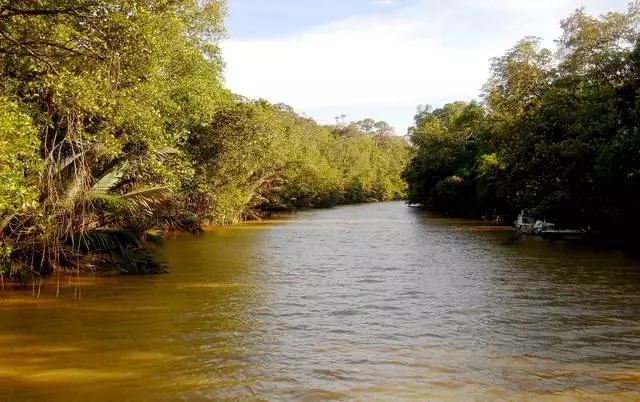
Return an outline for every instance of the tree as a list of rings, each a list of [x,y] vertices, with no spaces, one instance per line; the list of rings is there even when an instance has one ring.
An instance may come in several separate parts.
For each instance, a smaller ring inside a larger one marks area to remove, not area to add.
[[[491,63],[491,75],[483,90],[483,105],[476,108],[457,102],[434,110],[426,105],[418,108],[409,136],[418,151],[404,174],[409,186],[409,200],[455,214],[513,219],[520,210],[527,209],[547,217],[561,227],[590,227],[594,234],[623,243],[638,236],[625,229],[640,224],[640,214],[637,209],[640,199],[638,176],[640,169],[640,134],[638,130],[640,76],[639,7],[633,2],[627,13],[610,13],[596,17],[587,15],[583,10],[577,10],[562,22],[563,33],[558,42],[558,51],[555,55],[541,47],[538,38],[526,38]]]
[[[93,219],[102,214],[96,204],[93,190],[101,175],[119,164],[117,180],[109,186],[110,196],[124,196],[143,188],[176,189],[180,181],[191,173],[183,157],[173,151],[184,140],[190,127],[210,119],[216,109],[221,88],[219,82],[221,67],[215,40],[222,32],[223,5],[220,1],[162,0],[121,2],[104,0],[70,1],[5,1],[0,2],[0,96],[8,100],[9,115],[20,116],[20,125],[13,124],[15,136],[11,138],[11,146],[24,146],[24,161],[37,160],[39,169],[21,169],[32,189],[37,189],[36,202],[11,214],[2,229],[3,242],[14,245],[10,258],[37,274],[61,263],[70,240],[79,253],[81,244],[98,230],[119,228],[122,223],[113,223],[114,227],[105,227],[101,219]],[[144,224],[154,226],[152,213]],[[154,204],[153,200],[145,199],[146,206]]]

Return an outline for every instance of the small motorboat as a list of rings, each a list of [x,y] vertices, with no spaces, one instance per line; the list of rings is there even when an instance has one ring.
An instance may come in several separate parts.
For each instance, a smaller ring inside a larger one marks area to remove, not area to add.
[[[514,227],[520,232],[524,234],[534,235],[538,235],[541,231],[549,229],[553,229],[554,224],[545,221],[526,214],[524,210],[522,210],[517,219],[514,223]]]
[[[533,216],[526,214],[523,209],[518,217],[514,225],[517,230],[522,234],[535,235],[541,236],[547,238],[564,238],[568,239],[575,238],[580,238],[586,234],[588,230],[582,229],[556,229],[555,224],[548,222],[543,219],[538,219]]]
[[[533,230],[535,222],[535,220],[532,216],[525,215],[524,209],[519,215],[517,219],[514,223],[514,227],[520,232],[524,234],[533,234]]]

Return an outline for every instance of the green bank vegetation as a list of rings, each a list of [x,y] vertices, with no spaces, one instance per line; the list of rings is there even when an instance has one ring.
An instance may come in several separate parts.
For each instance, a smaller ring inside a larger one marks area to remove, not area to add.
[[[371,120],[325,127],[297,114],[288,106],[243,98],[223,88],[223,64],[218,44],[224,33],[225,4],[219,0],[0,0],[0,272],[3,277],[29,278],[61,270],[119,271],[125,273],[156,273],[167,268],[154,251],[165,230],[196,230],[203,224],[229,224],[267,212],[405,197],[405,185],[400,176],[412,152],[404,138],[393,136],[389,125]]]
[[[410,140],[418,149],[404,175],[409,187],[408,200],[447,214],[480,217],[511,223],[520,210],[526,209],[544,216],[564,227],[590,227],[593,234],[630,245],[638,238],[637,229],[640,224],[640,5],[634,2],[625,13],[609,13],[595,18],[579,9],[562,22],[563,35],[556,41],[557,52],[542,48],[540,38],[524,38],[504,55],[492,60],[490,76],[482,92],[481,101],[455,102],[438,109],[420,107],[415,117],[415,124],[410,130]]]

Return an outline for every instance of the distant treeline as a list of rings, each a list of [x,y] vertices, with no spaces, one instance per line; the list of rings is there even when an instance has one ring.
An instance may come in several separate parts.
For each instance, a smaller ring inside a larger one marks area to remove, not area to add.
[[[405,185],[400,176],[412,153],[405,139],[393,135],[387,123],[365,120],[357,123],[322,126],[284,106],[236,96],[222,86],[223,62],[217,45],[224,32],[225,7],[222,0],[5,0],[0,2],[0,273],[3,277],[30,278],[57,270],[118,270],[124,273],[161,272],[165,267],[149,245],[158,243],[164,230],[196,230],[205,224],[224,224],[275,211],[405,197]]]
[[[541,47],[540,39],[529,37],[519,42],[503,56],[492,60],[490,76],[482,92],[481,102],[455,102],[438,109],[419,107],[409,139],[418,150],[404,176],[409,185],[408,196],[410,202],[418,203],[447,214],[485,218],[511,223],[520,210],[526,209],[565,227],[591,228],[592,232],[616,241],[623,239],[637,239],[640,219],[640,8],[633,3],[626,13],[610,13],[595,18],[579,9],[562,22],[563,35],[558,39],[556,53]]]

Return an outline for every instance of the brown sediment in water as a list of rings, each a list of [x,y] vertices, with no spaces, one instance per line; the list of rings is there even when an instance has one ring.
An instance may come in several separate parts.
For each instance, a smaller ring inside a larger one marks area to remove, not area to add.
[[[178,286],[182,289],[228,289],[232,290],[242,288],[250,287],[251,285],[244,283],[194,283],[190,284],[182,284]]]
[[[41,384],[49,386],[68,384],[66,385],[75,385],[85,383],[119,380],[130,378],[137,374],[132,371],[86,369],[76,368],[46,369],[35,365],[4,367],[0,365],[0,378],[10,379],[16,381],[24,383]]]
[[[205,225],[201,227],[201,230],[205,232],[215,232],[223,230],[245,230],[258,229],[266,226],[286,223],[291,221],[284,219],[265,219],[258,221],[259,220],[251,221],[245,221],[234,224],[224,225]]]
[[[0,308],[12,305],[29,305],[36,304],[40,306],[44,306],[48,303],[47,298],[52,295],[57,296],[64,292],[74,291],[75,298],[81,298],[84,291],[98,285],[114,281],[117,276],[109,275],[101,275],[94,273],[65,273],[55,273],[49,276],[37,278],[29,284],[21,284],[14,281],[5,280],[4,285],[4,291],[0,290]]]
[[[378,215],[370,208],[339,209],[307,214],[291,225],[243,224],[214,233],[168,241],[164,251],[172,266],[172,276],[93,278],[100,286],[87,285],[81,301],[74,299],[75,288],[62,288],[59,299],[55,299],[55,278],[43,287],[41,304],[33,300],[31,287],[14,297],[31,299],[27,305],[16,301],[1,307],[0,344],[0,399],[57,401],[78,400],[331,400],[379,400],[640,401],[640,374],[634,365],[640,353],[637,349],[638,264],[607,252],[585,252],[559,243],[550,248],[537,241],[504,248],[499,227],[476,221],[438,222],[425,220],[400,206],[391,206]]]
[[[607,372],[600,374],[600,377],[604,379],[609,381],[624,382],[640,384],[640,371],[620,371],[618,372]]]

